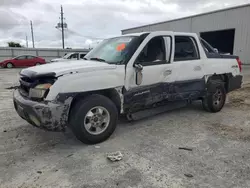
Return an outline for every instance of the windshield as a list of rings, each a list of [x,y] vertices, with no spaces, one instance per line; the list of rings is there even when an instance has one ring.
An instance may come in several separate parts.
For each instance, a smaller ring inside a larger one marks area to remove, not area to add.
[[[100,61],[105,62],[111,64],[122,64],[126,59],[129,52],[129,47],[134,39],[138,37],[132,36],[123,36],[121,37],[107,39],[103,41],[96,47],[88,53],[85,57],[85,59],[90,60]]]

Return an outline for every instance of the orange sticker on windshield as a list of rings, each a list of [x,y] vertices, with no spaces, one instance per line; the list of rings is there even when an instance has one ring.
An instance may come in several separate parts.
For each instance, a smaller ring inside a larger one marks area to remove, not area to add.
[[[116,49],[117,51],[121,51],[125,49],[126,48],[126,44],[122,43],[123,44],[119,44]]]

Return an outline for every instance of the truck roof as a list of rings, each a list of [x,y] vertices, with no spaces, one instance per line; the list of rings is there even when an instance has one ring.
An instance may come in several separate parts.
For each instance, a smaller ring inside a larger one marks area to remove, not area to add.
[[[195,33],[181,32],[165,31],[154,31],[150,32],[151,31],[147,32],[141,32],[135,33],[125,34],[121,36],[141,36],[143,34],[159,34],[170,33],[174,35],[183,35],[192,36],[197,34]]]

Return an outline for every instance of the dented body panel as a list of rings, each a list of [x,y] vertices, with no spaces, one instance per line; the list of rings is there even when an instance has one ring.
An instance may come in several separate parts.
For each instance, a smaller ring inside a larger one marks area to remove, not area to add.
[[[69,98],[62,103],[57,101],[39,102],[32,101],[24,97],[20,94],[18,90],[14,90],[14,105],[16,110],[20,117],[21,117],[33,125],[37,127],[45,129],[51,131],[63,131],[67,125],[68,117],[68,115],[72,98]]]

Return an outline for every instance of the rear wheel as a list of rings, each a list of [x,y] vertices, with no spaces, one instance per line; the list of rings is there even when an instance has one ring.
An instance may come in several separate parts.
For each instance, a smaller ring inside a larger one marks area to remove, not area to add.
[[[209,91],[208,89],[206,97],[203,100],[203,108],[207,111],[215,113],[221,111],[222,108],[224,107],[226,99],[226,93],[224,84],[225,83],[220,80],[216,80],[215,82],[214,80],[214,85],[212,87],[214,88],[213,91]],[[213,84],[213,81],[212,82]]]
[[[6,67],[9,68],[13,68],[14,67],[12,63],[10,62],[6,64]]]
[[[84,143],[89,144],[95,144],[104,141],[110,137],[116,128],[118,115],[117,109],[114,103],[108,98],[104,96],[100,95],[91,95],[85,99],[78,101],[76,105],[73,108],[70,114],[70,126],[73,132],[78,139]]]

